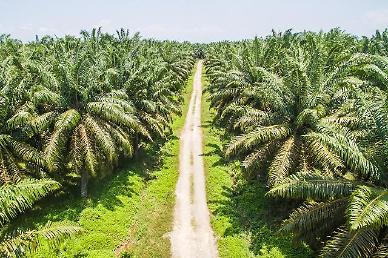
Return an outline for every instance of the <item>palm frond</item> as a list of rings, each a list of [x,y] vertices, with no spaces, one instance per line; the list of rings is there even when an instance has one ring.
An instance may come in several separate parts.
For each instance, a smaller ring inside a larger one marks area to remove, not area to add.
[[[229,157],[236,154],[240,152],[248,151],[255,147],[259,144],[271,141],[282,139],[288,136],[290,132],[290,130],[287,126],[283,125],[276,125],[272,126],[264,127],[259,128],[254,131],[235,137],[227,147],[225,155]]]
[[[352,141],[350,137],[340,133],[336,133],[331,136],[327,134],[321,133],[311,132],[304,137],[319,141],[323,145],[327,146],[335,153],[343,159],[346,163],[350,167],[361,174],[361,175],[375,179],[379,178],[379,174],[376,166],[366,158],[364,154],[360,151],[356,143]]]
[[[337,223],[341,223],[344,219],[344,216],[348,202],[348,198],[346,197],[330,201],[317,203],[307,203],[298,208],[290,214],[289,218],[283,222],[282,229],[288,231],[292,232],[296,232],[300,234],[307,234],[311,232],[325,228],[330,230],[333,226],[338,227]]]
[[[6,257],[19,257],[33,252],[40,248],[43,244],[47,242],[51,248],[57,246],[65,240],[74,235],[82,233],[82,228],[77,225],[67,224],[54,224],[49,221],[43,228],[35,230],[25,231],[27,232],[17,231],[10,235],[6,235],[3,240],[0,244],[0,253]]]
[[[268,171],[269,176],[268,177],[268,182],[270,186],[273,186],[282,181],[289,173],[289,171],[293,165],[292,154],[294,146],[294,136],[291,136],[290,138],[285,141],[272,161]]]
[[[85,164],[87,170],[89,174],[95,176],[96,172],[97,160],[91,137],[89,136],[85,127],[82,123],[78,127],[79,137],[80,135],[80,141],[82,144],[83,157]]]
[[[377,244],[377,239],[378,235],[375,229],[369,228],[364,228],[359,230],[353,231],[349,231],[341,227],[336,233],[325,245],[321,252],[320,257],[352,258],[357,257],[369,257],[372,253]]]
[[[62,131],[54,131],[53,133],[48,140],[46,144],[44,149],[45,161],[49,171],[52,172],[57,170],[60,166],[60,162],[63,157],[63,155],[62,154],[65,148],[65,145],[68,139],[67,135]]]
[[[333,170],[337,170],[345,167],[342,161],[338,156],[328,149],[328,147],[324,145],[319,141],[314,139],[310,139],[308,142],[308,147],[311,152],[309,156],[313,158],[316,163],[317,164],[327,169]]]
[[[97,144],[99,148],[101,148],[104,154],[104,155],[111,163],[116,161],[118,157],[117,158],[117,153],[116,151],[114,142],[112,138],[108,132],[102,127],[90,116],[86,116],[85,121],[85,125],[89,132],[90,131],[95,139]]]
[[[322,175],[318,173],[303,172],[292,175],[285,179],[280,183],[274,186],[267,194],[270,196],[275,196],[287,198],[297,198],[304,199],[311,198],[315,200],[327,200],[331,198],[338,198],[346,196],[349,196],[356,186],[357,183],[342,179],[338,179],[331,177]]]
[[[18,141],[11,140],[10,142],[10,146],[13,152],[23,160],[26,161],[32,162],[40,166],[40,167],[44,167],[45,165],[45,159],[42,152],[35,148],[28,145],[24,143],[16,142]]]
[[[149,139],[152,139],[149,133],[139,120],[131,114],[124,112],[120,105],[112,103],[100,102],[90,102],[87,106],[89,112],[109,121],[111,121],[117,124],[127,126],[129,129],[141,134]]]
[[[19,214],[29,208],[31,208],[34,203],[40,199],[57,190],[62,186],[59,183],[53,180],[47,179],[36,180],[34,179],[26,179],[15,184],[8,184],[0,187],[0,226],[2,226],[6,223],[10,221],[14,218]]]
[[[373,226],[380,226],[387,225],[388,221],[388,189],[382,189],[366,186],[359,186],[353,193],[351,199],[348,210],[349,220],[351,230],[356,230],[364,227]]]

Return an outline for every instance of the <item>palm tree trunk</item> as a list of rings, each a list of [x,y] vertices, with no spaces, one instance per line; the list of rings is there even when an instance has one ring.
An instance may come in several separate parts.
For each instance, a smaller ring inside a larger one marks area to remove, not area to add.
[[[132,149],[134,149],[133,153],[134,151],[134,155],[135,157],[139,149],[140,139],[138,138],[140,138],[138,134],[135,134],[134,137],[133,144],[134,148]]]
[[[88,190],[87,188],[88,184],[89,176],[88,172],[84,169],[81,175],[81,196],[82,198],[86,198],[88,194]]]

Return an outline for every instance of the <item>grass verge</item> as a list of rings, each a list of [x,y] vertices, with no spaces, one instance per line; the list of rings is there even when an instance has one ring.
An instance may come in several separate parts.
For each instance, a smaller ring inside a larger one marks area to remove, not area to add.
[[[162,147],[163,165],[161,169],[153,174],[156,178],[148,183],[146,190],[141,193],[141,200],[138,211],[130,228],[128,240],[134,241],[134,248],[128,252],[131,257],[145,258],[166,257],[170,257],[170,241],[168,235],[172,230],[173,213],[175,202],[175,188],[179,173],[179,138],[180,130],[183,128],[192,90],[193,83],[194,71],[188,81],[184,98],[184,103],[181,117],[176,117],[172,126],[174,133],[173,137]]]
[[[128,162],[117,174],[101,183],[90,186],[90,198],[85,200],[68,194],[47,200],[35,209],[19,217],[15,226],[22,228],[37,228],[50,221],[67,221],[78,222],[85,230],[84,234],[68,240],[57,249],[53,249],[48,246],[44,247],[38,252],[30,256],[35,258],[60,257],[83,257],[104,258],[113,257],[122,251],[129,255],[128,257],[170,257],[170,241],[165,235],[173,229],[171,225],[175,200],[174,192],[178,174],[179,144],[179,130],[183,127],[192,88],[193,74],[188,81],[184,96],[184,102],[181,116],[176,116],[172,125],[173,135],[166,141],[158,146],[154,145],[138,154],[136,158]]]
[[[293,243],[291,236],[278,233],[276,229],[279,227],[279,220],[276,221],[276,210],[271,206],[277,206],[272,201],[265,197],[266,189],[263,183],[248,183],[244,182],[239,175],[239,168],[234,164],[230,164],[223,160],[222,148],[223,144],[222,140],[223,130],[212,125],[212,123],[215,113],[210,107],[207,94],[203,94],[202,116],[204,139],[204,157],[206,176],[207,196],[209,209],[212,215],[211,222],[214,231],[218,241],[218,248],[220,257],[224,258],[247,257],[265,257],[269,258],[292,257],[299,258],[312,257],[312,253],[305,245]],[[208,82],[207,83],[203,70],[202,84],[205,89]]]

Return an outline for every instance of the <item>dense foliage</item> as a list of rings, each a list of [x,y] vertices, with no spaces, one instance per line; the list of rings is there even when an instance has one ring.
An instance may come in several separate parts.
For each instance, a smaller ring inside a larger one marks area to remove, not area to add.
[[[192,69],[194,62],[191,44],[164,41],[144,40],[137,34],[130,36],[128,32],[122,29],[115,35],[102,33],[100,29],[94,29],[90,32],[82,31],[80,37],[66,36],[62,38],[54,38],[47,36],[30,43],[23,43],[3,34],[0,40],[0,187],[7,188],[29,179],[35,179],[39,185],[49,179],[58,182],[67,189],[79,186],[83,197],[87,197],[87,186],[90,179],[98,180],[115,171],[120,161],[124,159],[130,159],[141,147],[169,134],[172,114],[180,114],[181,92]],[[56,239],[76,231],[64,226],[56,231],[58,236],[51,231],[52,224],[38,231],[23,232],[17,239],[1,244],[0,250],[8,255],[12,252],[17,253],[25,240],[31,238],[32,247],[37,247],[37,238]],[[13,209],[17,209],[19,213],[32,206],[33,200],[22,204],[24,208],[1,206],[1,221],[8,222],[14,217]],[[22,196],[34,196],[33,189],[25,188]]]
[[[378,32],[371,38],[358,38],[335,29],[327,33],[294,33],[290,31],[276,33],[263,39],[257,38],[240,42],[224,42],[209,44],[206,50],[206,72],[212,83],[208,88],[213,106],[217,111],[217,122],[226,127],[232,138],[225,149],[225,157],[240,160],[244,174],[248,180],[263,179],[267,182],[269,197],[293,199],[303,203],[293,211],[283,225],[284,230],[293,232],[297,238],[304,240],[320,251],[321,257],[388,257],[388,226],[387,142],[388,111],[387,106],[388,60],[388,31]]]
[[[69,236],[82,231],[77,225],[50,223],[39,229],[11,232],[7,227],[17,215],[32,207],[36,202],[64,186],[64,190],[79,189],[83,198],[88,195],[88,182],[101,180],[116,169],[121,160],[129,160],[145,145],[169,135],[173,114],[179,114],[183,88],[194,64],[194,58],[206,58],[206,73],[211,82],[208,88],[212,105],[217,111],[216,122],[224,126],[231,137],[225,151],[226,158],[240,160],[243,173],[247,180],[265,180],[268,187],[267,196],[276,200],[291,199],[290,205],[299,204],[284,222],[282,229],[294,233],[296,238],[305,241],[323,257],[388,257],[388,125],[388,31],[378,32],[370,38],[358,38],[336,29],[326,33],[294,33],[290,31],[252,40],[195,45],[166,41],[144,40],[121,29],[116,35],[105,34],[95,28],[92,32],[82,31],[80,37],[67,36],[62,38],[45,37],[29,43],[24,43],[4,35],[0,37],[0,250],[2,256],[19,257],[39,247],[43,239],[55,244]]]
[[[0,253],[2,257],[20,257],[28,253],[37,249],[42,244],[42,240],[48,240],[52,246],[58,244],[63,240],[68,237],[81,232],[82,230],[79,226],[75,225],[60,223],[47,223],[43,228],[25,231],[17,230],[8,233],[7,227],[8,223],[18,215],[24,211],[32,207],[34,203],[60,188],[60,184],[54,180],[48,179],[24,179],[15,184],[8,184],[0,187],[0,228],[1,232],[0,237]]]

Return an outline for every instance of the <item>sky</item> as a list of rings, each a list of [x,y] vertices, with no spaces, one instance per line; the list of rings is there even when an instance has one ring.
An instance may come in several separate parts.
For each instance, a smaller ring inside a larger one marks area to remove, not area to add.
[[[120,28],[129,29],[131,33],[139,32],[144,38],[150,38],[197,42],[207,42],[223,40],[236,40],[269,35],[272,29],[282,31],[292,28],[294,32],[306,30],[319,31],[326,31],[334,27],[338,27],[352,34],[370,36],[378,29],[382,30],[388,27],[388,0],[255,0],[128,0],[0,0],[0,34],[11,34],[12,37],[26,41],[34,40],[36,35],[51,35],[61,36],[69,34],[78,36],[81,30],[90,30],[94,27],[101,27],[104,32],[113,32]]]

